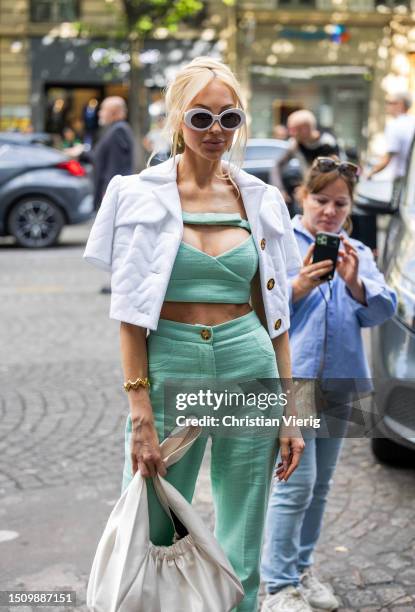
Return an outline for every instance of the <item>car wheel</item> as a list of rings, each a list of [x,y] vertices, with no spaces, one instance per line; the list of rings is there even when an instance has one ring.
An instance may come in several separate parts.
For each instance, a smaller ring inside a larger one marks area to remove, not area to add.
[[[14,236],[19,245],[30,248],[38,248],[47,247],[55,244],[65,223],[65,219],[61,210],[52,202],[46,198],[33,196],[33,197],[22,199],[14,205],[10,213],[8,221],[8,229],[10,234]]]
[[[400,467],[415,467],[415,451],[414,451],[387,438],[372,438],[371,443],[373,452],[376,458],[381,462],[390,465]]]

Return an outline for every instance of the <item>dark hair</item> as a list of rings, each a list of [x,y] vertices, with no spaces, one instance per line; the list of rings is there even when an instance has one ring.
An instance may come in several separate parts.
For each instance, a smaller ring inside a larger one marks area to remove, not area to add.
[[[345,182],[353,205],[354,190],[356,183],[356,179],[347,176],[341,173],[336,169],[329,172],[323,172],[313,165],[312,165],[299,188],[299,196],[301,201],[305,197],[307,193],[316,194],[320,192],[330,184],[340,178]],[[343,229],[350,235],[353,228],[351,217],[349,214],[343,224]],[[337,162],[341,161],[335,156],[329,156]]]

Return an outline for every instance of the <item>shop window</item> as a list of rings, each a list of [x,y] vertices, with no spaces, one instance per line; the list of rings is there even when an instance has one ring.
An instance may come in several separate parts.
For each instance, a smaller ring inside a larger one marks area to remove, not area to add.
[[[55,23],[64,22],[70,22],[79,19],[80,13],[80,0],[31,0],[31,22],[51,22]]]

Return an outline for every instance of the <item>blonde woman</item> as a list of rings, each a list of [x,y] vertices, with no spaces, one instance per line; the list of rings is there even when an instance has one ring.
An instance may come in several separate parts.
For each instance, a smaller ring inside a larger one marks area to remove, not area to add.
[[[107,191],[88,240],[84,258],[112,271],[110,317],[120,321],[121,354],[125,380],[134,383],[128,394],[130,412],[126,422],[123,490],[138,469],[145,478],[160,473],[191,502],[207,439],[200,437],[183,459],[166,472],[158,448],[164,432],[164,379],[212,377],[222,379],[291,378],[288,338],[289,312],[286,275],[299,269],[301,263],[286,207],[277,189],[220,160],[226,151],[241,152],[247,136],[240,86],[227,65],[202,56],[180,70],[166,92],[167,126],[172,142],[172,159],[141,172],[138,176],[114,177]],[[301,437],[275,431],[275,437],[248,435],[233,437],[212,436],[211,475],[216,517],[216,535],[243,584],[246,595],[237,612],[256,612],[260,551],[268,493],[278,446],[283,454],[278,477],[287,480],[297,466],[304,445]],[[149,480],[150,540],[157,545],[171,545],[172,527],[154,495]]]

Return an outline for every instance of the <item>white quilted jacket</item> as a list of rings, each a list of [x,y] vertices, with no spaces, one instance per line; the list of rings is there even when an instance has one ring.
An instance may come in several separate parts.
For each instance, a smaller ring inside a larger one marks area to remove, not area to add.
[[[87,261],[112,272],[110,318],[131,323],[152,330],[156,329],[175,258],[183,235],[183,225],[179,195],[176,182],[178,157],[146,169],[137,175],[123,176],[117,175],[110,182],[90,233],[84,254]],[[289,329],[289,313],[287,273],[297,271],[302,263],[286,206],[278,189],[241,170],[233,174],[240,190],[247,216],[259,255],[259,265],[262,293],[269,335],[273,338]]]

